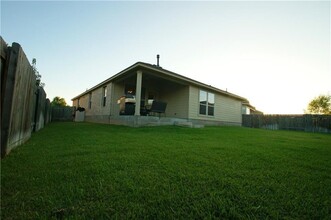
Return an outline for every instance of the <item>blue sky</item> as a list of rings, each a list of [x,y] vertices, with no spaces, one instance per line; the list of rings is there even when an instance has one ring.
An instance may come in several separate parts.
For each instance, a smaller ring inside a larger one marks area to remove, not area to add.
[[[161,55],[160,63],[163,68],[247,98],[252,104],[265,113],[302,113],[311,99],[321,94],[331,94],[330,49],[330,1],[226,1],[202,2],[186,1],[182,2],[170,1],[151,2],[73,1],[30,1],[1,1],[1,35],[8,44],[15,42],[20,43],[29,59],[36,58],[38,69],[42,77],[48,97],[52,99],[56,96],[64,97],[70,105],[72,98],[138,61],[156,64],[156,53]]]

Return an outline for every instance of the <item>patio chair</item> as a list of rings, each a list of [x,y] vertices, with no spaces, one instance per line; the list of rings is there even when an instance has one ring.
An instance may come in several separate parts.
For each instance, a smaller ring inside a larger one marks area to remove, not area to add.
[[[148,110],[148,114],[153,113],[158,113],[159,118],[162,113],[165,114],[165,112],[167,104],[166,102],[157,101],[153,101],[151,108]]]

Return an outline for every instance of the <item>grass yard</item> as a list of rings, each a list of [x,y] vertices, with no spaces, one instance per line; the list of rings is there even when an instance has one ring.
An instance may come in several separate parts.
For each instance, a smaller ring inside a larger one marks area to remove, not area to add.
[[[331,135],[288,131],[275,131],[234,127],[209,127],[197,129],[169,126],[136,128],[88,123],[52,123],[32,137],[26,144],[19,147],[1,161],[1,219],[103,219],[112,218],[125,219],[129,218],[140,219],[256,219],[331,219]]]

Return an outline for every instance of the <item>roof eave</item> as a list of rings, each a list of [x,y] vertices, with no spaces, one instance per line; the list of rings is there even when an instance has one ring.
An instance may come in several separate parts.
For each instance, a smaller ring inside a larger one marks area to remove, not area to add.
[[[97,88],[98,88],[104,85],[120,76],[137,67],[138,67],[138,66],[140,62],[138,62],[130,66],[116,74],[105,80],[93,87],[78,95],[71,99],[72,101],[79,98],[84,95],[89,93]]]
[[[245,98],[228,92],[217,88],[210,85],[205,84],[187,77],[181,75],[162,68],[161,67],[142,62],[136,62],[136,63],[132,65],[118,73],[100,83],[77,96],[71,99],[73,101],[79,98],[84,95],[89,93],[97,88],[98,88],[115,79],[132,70],[136,68],[138,69],[140,68],[144,68],[159,72],[166,75],[179,80],[210,90],[223,94],[223,95],[231,97],[239,100],[244,102],[249,100]]]

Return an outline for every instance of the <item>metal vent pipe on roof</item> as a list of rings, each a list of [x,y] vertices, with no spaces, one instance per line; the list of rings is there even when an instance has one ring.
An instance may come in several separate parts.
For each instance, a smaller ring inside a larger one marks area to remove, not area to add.
[[[157,54],[157,66],[159,66],[159,60],[160,56],[161,55]]]

